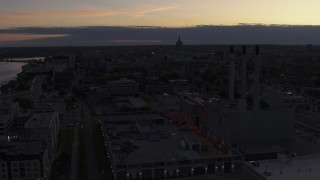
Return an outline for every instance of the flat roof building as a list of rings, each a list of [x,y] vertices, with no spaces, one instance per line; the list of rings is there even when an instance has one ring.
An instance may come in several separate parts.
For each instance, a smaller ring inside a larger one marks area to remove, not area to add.
[[[126,79],[122,79],[115,81],[111,81],[107,84],[108,94],[108,95],[113,96],[121,96],[125,95],[126,96],[135,95],[139,93],[139,83],[135,82],[134,80]]]
[[[57,111],[54,111],[50,112],[46,112],[34,113],[25,124],[25,133],[26,139],[33,140],[42,140],[46,142],[48,146],[49,157],[50,161],[54,159],[54,153],[56,149],[58,142],[58,137],[60,125],[59,113]]]
[[[114,113],[106,116],[103,121],[105,140],[108,145],[108,151],[114,174],[115,180],[124,179],[136,179],[182,177],[199,175],[204,174],[236,174],[242,172],[242,156],[234,152],[225,153],[216,148],[209,140],[200,137],[200,135],[191,130],[181,130],[182,126],[175,123],[163,117],[160,122],[158,113]]]
[[[144,111],[149,110],[149,106],[144,100],[140,98],[130,97],[122,97],[115,99],[115,101],[116,107],[118,111]]]
[[[316,180],[320,179],[320,173],[319,175],[320,167],[320,154],[313,154],[315,155],[304,156],[292,158],[282,157],[272,160],[256,161],[255,165],[252,164],[252,162],[247,162],[245,168],[245,179],[248,180],[302,180],[300,179],[309,180]]]

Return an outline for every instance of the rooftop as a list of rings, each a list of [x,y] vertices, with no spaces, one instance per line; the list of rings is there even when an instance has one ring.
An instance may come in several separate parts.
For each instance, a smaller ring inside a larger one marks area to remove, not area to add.
[[[120,108],[121,105],[126,105],[130,107],[131,108],[142,108],[148,106],[148,105],[143,99],[139,98],[118,98],[117,100],[116,98],[117,104]]]
[[[111,81],[107,84],[110,86],[111,84],[111,86],[118,85],[129,84],[133,84],[137,83],[133,80],[127,79],[119,79],[121,80]]]
[[[9,142],[11,143],[5,142],[1,142],[0,149],[0,153],[4,153],[7,155],[37,155],[45,150],[46,146],[42,141],[28,141],[26,142]]]
[[[197,133],[192,131],[192,128],[188,128],[183,125],[176,125],[174,122],[164,118],[159,122],[154,121],[154,119],[160,117],[150,113],[149,114],[149,118],[146,114],[142,115],[136,114],[138,115],[129,114],[125,121],[125,115],[121,115],[115,119],[114,116],[108,117],[104,120],[108,135],[114,137],[110,139],[112,145],[111,148],[114,154],[120,158],[115,158],[116,163],[121,164],[150,163],[157,162],[187,160],[201,159],[221,156],[224,154],[214,147],[210,142],[205,139],[200,137]],[[203,150],[192,150],[192,145],[201,145]]]
[[[34,113],[26,123],[25,126],[25,128],[49,128],[51,125],[55,111],[51,112]]]
[[[252,144],[242,145],[238,145],[239,150],[244,154],[255,154],[272,153],[281,152],[285,152],[286,150],[277,143],[260,143],[256,144]]]
[[[29,112],[19,112],[16,117],[19,118],[27,118],[31,116],[31,113]]]
[[[13,108],[11,107],[16,106],[19,104],[17,102],[7,101],[3,101],[5,102],[0,102],[0,108]]]
[[[316,153],[316,155],[305,156],[293,158],[292,160],[289,160],[288,164],[287,164],[276,159],[275,160],[271,160],[259,161],[260,165],[261,166],[257,167],[251,166],[252,169],[260,175],[265,177],[265,179],[270,180],[299,180],[303,179],[308,180],[316,180],[320,179],[320,173],[319,175],[320,167],[320,155]],[[268,176],[267,176],[263,173],[266,171],[270,171],[272,175]]]
[[[11,117],[12,119],[12,115],[10,114],[6,115],[0,115],[0,123],[5,123],[9,121],[10,119]]]

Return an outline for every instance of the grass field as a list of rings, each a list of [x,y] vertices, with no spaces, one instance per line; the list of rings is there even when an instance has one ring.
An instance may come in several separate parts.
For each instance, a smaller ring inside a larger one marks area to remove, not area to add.
[[[71,165],[71,157],[72,149],[73,137],[73,133],[72,129],[67,131],[61,131],[58,138],[58,143],[59,141],[58,148],[59,156],[53,162],[51,170],[49,179],[52,180],[68,180],[69,178],[70,171]]]

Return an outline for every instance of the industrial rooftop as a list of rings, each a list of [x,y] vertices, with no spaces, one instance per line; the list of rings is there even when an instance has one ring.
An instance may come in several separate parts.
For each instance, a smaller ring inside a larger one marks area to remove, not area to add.
[[[148,114],[143,114],[119,115],[117,119],[113,116],[105,119],[106,132],[111,136],[110,140],[112,145],[112,151],[119,157],[115,159],[117,164],[147,163],[156,162],[171,161],[188,160],[208,158],[212,157],[223,156],[223,153],[214,147],[210,142],[205,139],[200,137],[197,133],[193,131],[191,126],[187,125],[180,125],[173,121],[165,118],[160,118],[154,114],[150,113]]]

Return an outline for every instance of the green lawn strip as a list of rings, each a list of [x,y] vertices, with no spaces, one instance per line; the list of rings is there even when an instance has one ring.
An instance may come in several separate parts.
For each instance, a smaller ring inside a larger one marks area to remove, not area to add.
[[[110,180],[114,179],[113,176],[111,166],[107,153],[107,149],[105,145],[104,138],[102,134],[101,126],[97,118],[93,119],[92,120],[92,124],[93,140],[96,148],[96,157],[98,165],[99,171],[102,172],[103,172],[103,178],[106,179]],[[88,104],[89,110],[92,116],[97,116],[94,109],[90,103],[86,101],[87,106]]]
[[[106,149],[104,138],[102,134],[101,125],[99,122],[100,121],[96,118],[92,120],[93,124],[92,125],[93,139],[96,149],[96,157],[98,165],[100,172],[104,172],[103,177],[105,178],[103,179],[108,179],[112,180],[113,178],[112,170],[111,168],[111,164],[109,160],[109,158],[107,154],[107,147]],[[86,102],[89,108],[90,112],[92,116],[96,116],[95,110],[94,109],[91,105],[90,103]]]
[[[104,142],[104,138],[102,135],[101,127],[100,123],[96,120],[95,119],[92,129],[93,127],[93,140],[96,148],[96,157],[98,165],[100,172],[104,172],[104,179],[107,179],[112,180],[113,178],[113,176],[110,162],[107,154],[107,150],[105,145]]]
[[[67,130],[65,131],[61,131],[58,138],[58,148],[59,156],[53,161],[50,174],[50,180],[68,180],[69,178],[70,171],[71,165],[72,143],[73,143],[73,131],[71,130]]]

